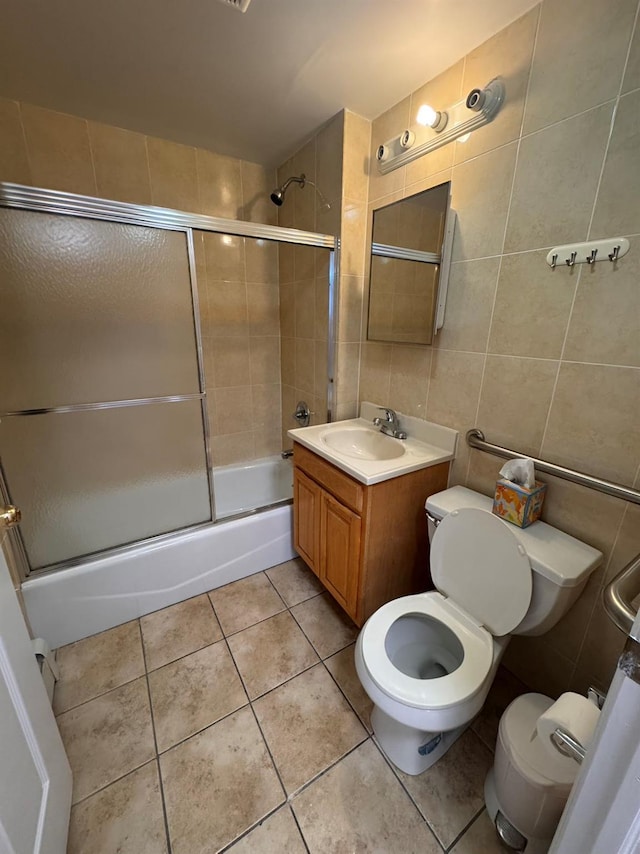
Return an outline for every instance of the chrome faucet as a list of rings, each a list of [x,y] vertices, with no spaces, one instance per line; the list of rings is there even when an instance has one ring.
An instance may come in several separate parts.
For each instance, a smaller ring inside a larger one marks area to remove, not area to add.
[[[396,412],[392,409],[384,407],[379,407],[380,411],[385,412],[385,418],[375,417],[373,420],[373,424],[380,427],[382,433],[398,439],[407,439],[407,433],[399,429],[400,426]]]

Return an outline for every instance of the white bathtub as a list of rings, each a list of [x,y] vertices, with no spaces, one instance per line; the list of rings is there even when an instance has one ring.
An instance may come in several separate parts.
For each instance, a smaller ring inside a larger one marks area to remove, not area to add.
[[[113,555],[91,559],[80,565],[29,578],[23,584],[24,601],[34,636],[44,638],[52,648],[80,639],[281,563],[295,556],[292,544],[292,506],[288,504],[240,518],[216,523],[153,543],[144,544]],[[249,495],[250,503],[259,495],[265,495],[267,483],[274,487],[288,483],[288,495],[272,491],[262,503],[271,503],[291,497],[291,464],[278,458],[245,466],[214,469],[214,484],[223,470],[219,491],[216,485],[216,503],[221,502],[224,516],[243,511],[237,504],[246,502],[242,495]],[[232,468],[238,475],[234,483]],[[249,477],[253,469],[254,480]]]
[[[284,460],[280,456],[263,459],[240,465],[232,465],[213,468],[216,518],[219,519],[292,498],[292,465],[290,460]]]

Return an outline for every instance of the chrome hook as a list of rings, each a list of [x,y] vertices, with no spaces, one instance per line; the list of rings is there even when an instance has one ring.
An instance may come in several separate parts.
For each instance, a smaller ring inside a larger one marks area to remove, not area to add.
[[[611,262],[615,262],[618,260],[618,256],[620,251],[620,245],[616,245],[611,253],[609,253],[608,257]]]
[[[554,253],[552,257],[551,265],[551,269],[555,269],[555,268],[557,264],[558,254]]]
[[[571,253],[570,259],[567,259],[565,262],[567,266],[572,267],[575,265],[577,256],[577,251],[576,253],[575,251]]]
[[[592,250],[590,255],[586,257],[586,262],[590,265],[592,265],[596,260],[597,252],[597,248]]]

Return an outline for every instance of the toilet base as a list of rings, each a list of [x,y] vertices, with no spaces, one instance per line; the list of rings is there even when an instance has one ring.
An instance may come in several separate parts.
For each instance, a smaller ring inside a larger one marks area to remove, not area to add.
[[[374,706],[371,715],[371,722],[374,734],[382,751],[393,764],[402,771],[410,775],[419,775],[436,763],[449,749],[467,728],[468,724],[455,729],[443,732],[429,732],[412,728],[400,723],[381,710],[378,706]]]

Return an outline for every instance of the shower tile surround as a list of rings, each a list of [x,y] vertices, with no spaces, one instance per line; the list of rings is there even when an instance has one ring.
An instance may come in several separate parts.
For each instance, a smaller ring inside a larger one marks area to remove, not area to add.
[[[324,423],[327,419],[327,369],[329,308],[328,275],[328,252],[300,246],[280,244],[278,248],[280,281],[280,326],[282,338],[282,447],[291,448],[291,442],[286,430],[299,426],[292,415],[299,400],[305,400],[312,412],[310,424]],[[279,226],[339,235],[342,218],[343,191],[342,186],[343,164],[342,150],[344,135],[345,112],[341,112],[328,122],[297,152],[277,169],[277,185],[282,185],[289,177],[304,174],[308,180],[314,182],[331,207],[328,211],[323,209],[319,196],[309,184],[302,189],[295,183],[288,188],[284,204],[277,209]]]
[[[335,607],[301,560],[293,561],[57,650],[63,673],[57,688],[58,721],[73,768],[75,784],[68,851],[72,854],[120,851],[124,854],[193,854],[206,851],[323,852],[331,850],[461,852],[482,850],[484,854],[498,854],[501,849],[483,807],[483,781],[491,762],[500,713],[525,687],[506,671],[500,671],[483,711],[451,752],[422,777],[412,778],[393,769],[380,752],[369,730],[370,702],[357,680],[352,653],[357,628]],[[172,655],[161,627],[180,643]]]

